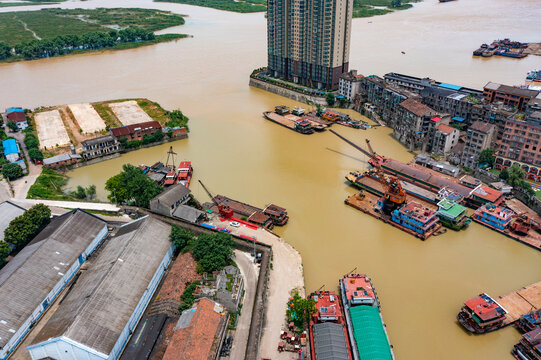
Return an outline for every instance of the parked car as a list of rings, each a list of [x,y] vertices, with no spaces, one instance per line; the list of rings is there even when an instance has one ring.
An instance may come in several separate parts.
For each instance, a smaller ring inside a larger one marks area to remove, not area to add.
[[[231,226],[236,227],[240,227],[240,223],[235,221],[234,221],[230,223]]]

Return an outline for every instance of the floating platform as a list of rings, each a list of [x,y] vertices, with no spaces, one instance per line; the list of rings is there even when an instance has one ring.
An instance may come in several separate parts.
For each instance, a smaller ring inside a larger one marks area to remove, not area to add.
[[[479,220],[474,214],[471,218],[476,222],[487,227],[504,235],[515,240],[531,247],[541,252],[541,234],[537,233],[533,228],[527,235],[520,235],[513,232],[508,229],[502,231],[502,230],[484,222]]]
[[[541,281],[504,295],[494,299],[507,311],[506,319],[504,321],[503,326],[511,324],[520,319],[524,315],[536,310],[541,309]]]

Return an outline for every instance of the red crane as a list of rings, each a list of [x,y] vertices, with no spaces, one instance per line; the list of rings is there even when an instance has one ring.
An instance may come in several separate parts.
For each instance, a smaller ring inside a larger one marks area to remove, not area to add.
[[[224,218],[229,219],[233,217],[234,213],[232,209],[228,206],[227,205],[223,205],[217,202],[210,192],[205,186],[202,182],[201,180],[198,180],[201,185],[213,202],[218,208],[220,216]]]
[[[328,130],[364,154],[370,157],[373,161],[373,165],[376,171],[377,177],[384,190],[384,198],[395,205],[403,205],[406,201],[406,193],[397,177],[393,176],[389,176],[385,174],[380,164],[381,156],[378,156],[372,148],[368,139],[366,141],[369,151],[364,150],[359,146],[337,133],[333,129]]]

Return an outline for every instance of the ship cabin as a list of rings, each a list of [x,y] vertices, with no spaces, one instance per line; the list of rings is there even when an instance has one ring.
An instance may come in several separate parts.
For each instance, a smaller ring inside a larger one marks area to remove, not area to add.
[[[286,209],[273,204],[269,204],[264,210],[264,214],[270,217],[276,226],[277,225],[282,226],[286,224],[288,221],[289,217],[288,217]]]
[[[477,209],[473,215],[476,220],[484,224],[502,231],[506,229],[515,215],[511,209],[490,204],[487,204]]]
[[[284,115],[289,113],[289,111],[290,111],[288,107],[284,105],[280,105],[275,107],[275,112],[280,115]]]
[[[538,327],[533,330],[523,335],[519,343],[514,346],[512,353],[516,359],[523,360],[537,360],[541,359],[541,327]]]
[[[304,118],[301,119],[295,122],[295,130],[301,133],[306,134],[310,134],[314,132],[313,128],[312,127],[311,122]]]
[[[305,113],[305,109],[300,107],[295,106],[292,111],[293,116],[294,115],[301,116]]]
[[[466,215],[466,208],[463,206],[449,199],[444,199],[438,202],[438,209],[436,213],[439,218],[444,225],[454,228],[458,229],[466,225],[466,222],[472,222]]]
[[[469,331],[480,333],[492,330],[501,326],[506,317],[507,311],[501,307],[498,303],[485,293],[484,293],[465,302],[460,314],[465,323],[461,322]]]
[[[322,113],[321,119],[324,120],[332,122],[339,120],[340,118],[339,114],[335,112],[331,111],[326,111],[323,115]]]
[[[191,175],[193,171],[193,169],[190,161],[182,161],[179,165],[177,182],[188,182],[189,178]]]
[[[423,235],[436,227],[439,220],[435,212],[428,208],[424,207],[420,204],[412,201],[398,209],[395,209],[392,213],[392,221],[409,229],[419,234]]]
[[[377,304],[375,291],[370,280],[366,275],[360,274],[348,274],[341,280],[341,291],[344,293],[347,305],[352,306],[361,305],[376,306]]]
[[[341,309],[339,303],[339,299],[336,295],[334,291],[319,291],[311,294],[311,298],[315,301],[315,304],[317,311],[312,317],[312,321],[315,323],[332,321],[330,322],[342,322],[342,314]]]
[[[541,309],[539,309],[522,316],[516,324],[517,328],[523,333],[525,333],[529,332],[533,330],[537,327],[541,327]]]
[[[176,175],[175,171],[171,170],[166,174],[164,182],[164,186],[169,186],[175,184],[176,180]]]

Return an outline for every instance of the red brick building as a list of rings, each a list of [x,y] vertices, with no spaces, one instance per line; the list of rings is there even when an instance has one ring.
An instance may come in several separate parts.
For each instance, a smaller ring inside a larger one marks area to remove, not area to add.
[[[110,129],[110,133],[118,140],[125,138],[129,141],[136,140],[142,140],[145,135],[150,136],[159,131],[161,131],[162,128],[159,122],[155,121],[146,122],[137,124],[118,127]]]
[[[489,104],[496,103],[502,103],[506,106],[515,107],[519,110],[523,111],[526,105],[531,99],[536,97],[540,92],[535,90],[523,89],[491,82],[490,82],[484,86],[483,94],[485,102]]]

